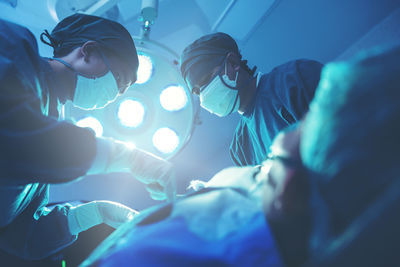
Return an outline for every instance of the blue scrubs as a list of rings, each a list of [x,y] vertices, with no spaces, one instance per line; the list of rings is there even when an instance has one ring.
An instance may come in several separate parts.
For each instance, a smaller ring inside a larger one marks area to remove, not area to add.
[[[258,85],[256,94],[254,99],[247,110],[243,115],[236,129],[230,149],[231,157],[235,164],[241,166],[261,164],[268,154],[273,139],[279,131],[296,122],[302,119],[308,110],[308,106],[313,97],[319,82],[321,70],[323,65],[319,62],[308,60],[295,60],[279,66],[273,69],[270,73],[262,75]]]
[[[127,233],[114,240],[110,239],[102,243],[109,250],[100,248],[86,264],[90,265],[95,262],[94,266],[106,267],[111,266],[226,266],[249,266],[278,267],[283,266],[282,260],[273,236],[263,213],[260,208],[254,208],[258,204],[251,201],[239,192],[226,188],[199,194],[186,198],[175,203],[170,208],[171,212],[169,216],[165,206],[157,211],[153,212],[150,217],[155,218],[144,224],[140,223],[132,228],[127,227],[118,229],[116,233],[126,231]],[[185,207],[185,203],[193,211],[191,215]],[[243,204],[231,205],[238,202]],[[154,219],[158,217],[162,220]]]
[[[73,242],[77,238],[69,233],[67,222],[68,205],[59,205],[50,210],[46,207],[49,196],[49,183],[60,183],[70,181],[84,175],[91,165],[94,159],[96,151],[95,136],[91,130],[77,127],[70,123],[58,121],[58,114],[57,107],[59,102],[64,102],[67,96],[61,92],[56,92],[59,88],[50,88],[47,83],[52,76],[52,71],[47,61],[39,56],[36,40],[30,31],[23,27],[0,19],[0,181],[0,249],[12,254],[28,259],[42,258],[51,254]]]

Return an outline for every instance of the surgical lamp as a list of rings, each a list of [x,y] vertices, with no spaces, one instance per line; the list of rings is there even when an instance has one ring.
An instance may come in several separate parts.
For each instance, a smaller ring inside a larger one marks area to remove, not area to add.
[[[192,96],[180,74],[178,60],[179,56],[174,51],[162,44],[149,39],[150,28],[157,17],[158,0],[143,0],[139,19],[142,23],[141,36],[133,37],[137,50],[139,59],[138,78],[137,82],[127,90],[125,94],[119,97],[112,103],[102,109],[87,111],[74,106],[70,101],[65,104],[65,117],[73,121],[79,126],[92,128],[96,134],[114,138],[133,145],[165,158],[170,158],[180,152],[190,138],[194,127],[195,108]]]

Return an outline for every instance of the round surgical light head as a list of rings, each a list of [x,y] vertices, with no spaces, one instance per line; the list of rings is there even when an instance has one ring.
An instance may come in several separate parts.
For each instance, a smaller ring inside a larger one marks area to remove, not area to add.
[[[163,108],[169,111],[176,111],[181,109],[185,107],[188,101],[186,93],[183,87],[179,85],[170,85],[163,90],[160,95],[160,103]]]
[[[138,57],[139,61],[139,65],[137,73],[137,79],[135,83],[137,84],[141,84],[145,83],[151,78],[153,70],[153,65],[152,61],[150,57],[144,54],[139,54]]]
[[[121,124],[126,127],[138,127],[143,121],[145,113],[145,109],[143,105],[143,104],[138,101],[131,99],[126,99],[121,102],[118,107],[117,111],[117,115]]]
[[[88,127],[92,129],[97,137],[102,136],[103,132],[103,127],[101,123],[95,118],[91,116],[88,116],[76,122],[76,125],[80,127]]]
[[[152,141],[153,141],[153,145],[161,152],[166,154],[171,153],[178,147],[180,141],[178,136],[176,132],[169,128],[160,128],[154,133]]]

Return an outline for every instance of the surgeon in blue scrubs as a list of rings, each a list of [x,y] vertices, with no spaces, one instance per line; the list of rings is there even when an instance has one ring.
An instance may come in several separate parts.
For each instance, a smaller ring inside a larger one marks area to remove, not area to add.
[[[308,110],[308,106],[313,97],[319,82],[322,64],[312,60],[295,60],[276,67],[271,72],[264,74],[255,72],[256,68],[250,69],[246,60],[243,60],[235,40],[226,33],[215,33],[201,37],[185,48],[181,56],[181,72],[192,93],[199,96],[201,107],[220,117],[224,117],[235,112],[241,113],[241,119],[233,136],[230,151],[231,157],[235,164],[240,166],[261,164],[269,152],[269,148],[273,139],[279,131],[301,119]]]
[[[50,33],[45,31],[40,38],[54,49],[54,58],[44,58],[39,55],[36,39],[27,28],[0,19],[0,222],[0,251],[27,259],[39,259],[50,255],[69,245],[76,240],[79,233],[101,223],[116,227],[132,218],[136,212],[128,207],[110,201],[95,201],[73,207],[69,204],[55,206],[51,209],[47,208],[50,183],[62,183],[72,181],[87,174],[96,174],[120,171],[129,171],[136,178],[145,183],[153,198],[162,199],[166,197],[166,188],[170,188],[171,165],[165,161],[141,150],[129,148],[124,144],[110,138],[96,138],[93,131],[87,128],[81,128],[67,122],[58,120],[61,105],[70,100],[75,105],[84,109],[102,108],[128,89],[136,80],[136,74],[138,67],[138,58],[134,43],[128,31],[121,24],[99,17],[80,14],[76,14],[63,19]]]

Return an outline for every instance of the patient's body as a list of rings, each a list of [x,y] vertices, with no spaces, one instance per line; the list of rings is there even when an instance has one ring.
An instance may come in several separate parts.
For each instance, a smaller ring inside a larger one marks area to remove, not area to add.
[[[265,160],[263,166],[241,167],[233,167],[222,170],[210,180],[205,188],[174,203],[162,207],[140,222],[119,240],[118,244],[108,251],[108,256],[103,255],[98,263],[99,266],[224,266],[284,266],[285,261],[280,247],[283,239],[275,235],[277,221],[282,222],[285,216],[286,202],[286,188],[293,183],[296,172],[292,166],[281,166],[282,162],[276,160]],[[298,151],[298,142],[293,142],[297,147],[293,149],[285,146],[288,140],[298,137],[297,133],[288,132],[280,135],[273,144],[281,148],[280,152],[286,152],[280,156],[291,157],[294,151]],[[272,228],[269,224],[267,212],[271,212]],[[270,170],[275,170],[275,176],[269,175]],[[279,207],[272,201],[280,201]],[[287,173],[283,170],[288,167]]]

